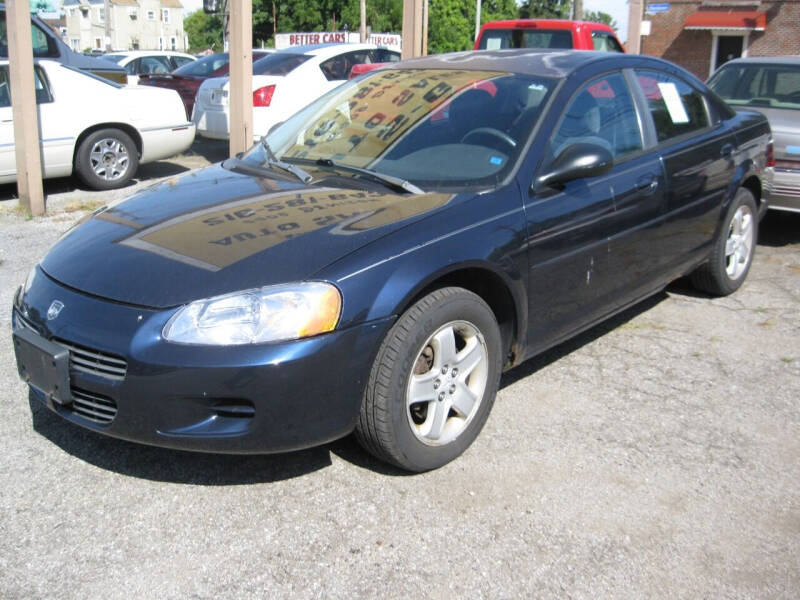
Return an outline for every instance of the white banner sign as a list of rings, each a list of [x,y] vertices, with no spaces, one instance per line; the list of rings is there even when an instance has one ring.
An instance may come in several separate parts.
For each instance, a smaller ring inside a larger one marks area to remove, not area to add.
[[[359,43],[360,37],[358,32],[343,32],[315,32],[281,33],[275,35],[275,46],[278,50],[295,46],[328,43]],[[401,51],[402,39],[401,34],[383,33],[373,33],[368,36],[368,43]]]

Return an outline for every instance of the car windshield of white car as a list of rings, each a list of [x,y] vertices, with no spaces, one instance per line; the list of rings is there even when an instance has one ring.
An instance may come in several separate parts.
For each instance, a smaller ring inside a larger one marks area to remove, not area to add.
[[[272,132],[267,139],[276,156],[284,161],[307,165],[331,163],[365,169],[407,180],[424,189],[437,189],[497,185],[512,171],[533,127],[537,123],[556,80],[504,72],[455,69],[395,69],[370,74],[337,88],[302,110]],[[263,151],[256,145],[244,159],[264,162]]]
[[[771,64],[759,64],[733,63],[720,69],[709,82],[709,87],[731,105],[800,110],[800,64],[795,65],[775,63]]]
[[[288,74],[300,65],[310,59],[311,56],[302,54],[280,53],[274,53],[258,60],[253,63],[253,75],[267,75],[280,76]]]

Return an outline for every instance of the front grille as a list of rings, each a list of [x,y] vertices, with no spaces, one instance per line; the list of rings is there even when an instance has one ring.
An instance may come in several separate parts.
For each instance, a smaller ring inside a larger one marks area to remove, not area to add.
[[[78,388],[72,387],[71,391],[72,395],[72,402],[67,408],[77,415],[98,424],[106,425],[112,422],[117,412],[117,406],[113,399],[102,395],[86,391]]]
[[[114,380],[123,380],[126,374],[127,364],[125,360],[119,357],[68,342],[61,339],[55,339],[54,341],[61,345],[65,346],[70,351],[70,369],[81,372],[95,375]]]

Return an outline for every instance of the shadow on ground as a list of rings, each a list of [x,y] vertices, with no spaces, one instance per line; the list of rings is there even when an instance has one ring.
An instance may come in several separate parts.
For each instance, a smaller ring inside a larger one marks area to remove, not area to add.
[[[760,225],[758,244],[773,247],[781,247],[796,244],[800,244],[800,213],[794,213],[785,211],[769,210]]]

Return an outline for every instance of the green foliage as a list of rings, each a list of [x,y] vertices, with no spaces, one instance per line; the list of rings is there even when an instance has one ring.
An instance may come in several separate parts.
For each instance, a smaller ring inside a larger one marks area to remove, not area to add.
[[[211,49],[217,52],[222,51],[223,45],[223,38],[221,17],[218,15],[210,15],[201,10],[197,10],[186,17],[183,22],[184,28],[189,40],[189,48],[191,52],[199,52],[207,49]]]
[[[470,0],[429,0],[429,21],[428,50],[430,54],[453,51],[466,50],[473,48],[475,37],[475,15],[476,3]],[[518,18],[518,9],[514,0],[484,0],[481,7],[481,23],[496,20]]]
[[[38,12],[57,12],[53,2],[50,0],[30,0],[30,11],[35,13]]]
[[[367,26],[377,33],[402,33],[402,20],[403,4],[402,0],[366,0],[366,18]],[[341,15],[342,23],[351,31],[358,31],[360,27],[360,0],[349,0],[344,3]]]
[[[601,23],[611,26],[615,30],[617,30],[617,24],[611,15],[602,11],[584,11],[584,20],[587,21]]]
[[[550,18],[565,19],[570,17],[572,5],[570,0],[525,0],[520,4],[519,11],[520,18]]]

